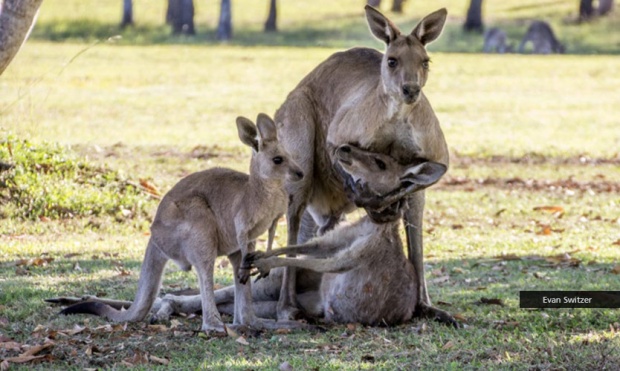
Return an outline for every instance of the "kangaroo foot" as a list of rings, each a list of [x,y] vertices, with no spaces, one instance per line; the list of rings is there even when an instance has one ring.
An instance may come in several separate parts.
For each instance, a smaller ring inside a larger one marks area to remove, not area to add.
[[[277,318],[278,322],[294,321],[298,319],[303,318],[303,314],[301,310],[294,306],[283,306],[277,308]]]
[[[460,324],[456,321],[452,315],[447,312],[432,306],[425,303],[419,303],[416,309],[416,314],[422,317],[429,318],[455,328],[459,328]]]
[[[212,322],[204,323],[204,321],[201,327],[201,331],[207,334],[208,335],[219,335],[226,334],[226,330],[224,324],[221,322],[216,322],[210,323]]]

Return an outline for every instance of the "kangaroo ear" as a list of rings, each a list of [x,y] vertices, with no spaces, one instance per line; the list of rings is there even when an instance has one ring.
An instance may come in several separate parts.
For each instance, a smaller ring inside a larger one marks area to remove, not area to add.
[[[261,112],[257,117],[257,124],[259,135],[259,144],[271,141],[277,141],[277,131],[275,122],[267,115]]]
[[[435,183],[446,173],[447,169],[445,165],[436,162],[428,161],[413,166],[407,169],[401,178],[401,182],[405,185],[411,186],[417,190],[425,188]]]
[[[447,11],[444,7],[428,15],[422,19],[414,29],[411,34],[415,37],[424,45],[426,45],[437,39],[440,35],[443,29],[447,16]]]
[[[384,15],[374,8],[366,4],[365,9],[368,25],[373,35],[387,44],[391,43],[397,36],[401,34],[400,30],[388,19]]]
[[[239,116],[236,120],[237,128],[239,137],[242,142],[247,145],[251,147],[254,151],[258,152],[258,134],[257,129],[253,122],[245,117]]]

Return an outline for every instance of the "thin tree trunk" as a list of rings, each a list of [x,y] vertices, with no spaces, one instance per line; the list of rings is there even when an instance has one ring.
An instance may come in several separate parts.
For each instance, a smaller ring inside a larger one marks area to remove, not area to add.
[[[593,0],[580,0],[579,9],[579,20],[586,20],[592,17],[594,14]]]
[[[166,23],[172,24],[172,34],[182,34],[193,35],[195,34],[194,19],[194,7],[193,0],[168,0],[168,8],[166,14]]]
[[[599,0],[598,13],[598,14],[602,16],[608,14],[613,8],[613,0]]]
[[[265,23],[264,27],[264,31],[267,32],[277,32],[277,0],[270,0],[270,3],[268,17]]]
[[[231,0],[222,0],[219,20],[217,31],[217,39],[221,41],[226,41],[232,39],[232,23],[231,4]]]
[[[0,5],[0,75],[4,72],[27,38],[36,21],[36,17],[39,8],[43,0],[4,0]]]
[[[407,0],[394,0],[392,4],[392,12],[399,13],[403,13],[403,3]]]
[[[381,0],[368,0],[367,3],[369,5],[376,8],[379,8],[381,3]]]
[[[484,28],[482,18],[482,0],[471,0],[467,13],[466,20],[464,26],[465,31],[469,31],[482,32]]]
[[[131,0],[123,0],[123,14],[121,24],[120,23],[121,28],[124,28],[128,26],[132,26],[134,24],[133,19],[133,1]]]

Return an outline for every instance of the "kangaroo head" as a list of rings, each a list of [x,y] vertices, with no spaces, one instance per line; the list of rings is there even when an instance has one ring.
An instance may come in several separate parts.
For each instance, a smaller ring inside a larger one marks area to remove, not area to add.
[[[423,189],[437,182],[446,171],[447,166],[420,158],[415,164],[402,165],[390,156],[363,150],[357,147],[345,144],[340,146],[336,150],[336,158],[343,170],[352,177],[353,181],[365,184],[367,188],[379,196],[386,195],[400,188],[406,187],[409,193]]]
[[[430,60],[426,51],[425,46],[439,37],[443,29],[448,12],[443,8],[428,15],[420,21],[410,34],[405,35],[387,18],[377,10],[367,5],[365,9],[369,27],[373,35],[385,43],[386,47],[381,66],[381,76],[385,91],[390,96],[398,102],[409,105],[418,101],[423,87],[427,80]]]
[[[250,120],[244,117],[238,117],[236,121],[239,137],[242,142],[252,148],[253,152],[250,170],[251,176],[257,176],[265,180],[279,180],[298,181],[303,178],[303,173],[299,166],[293,161],[291,156],[283,147],[278,140],[276,124],[268,115],[262,113],[257,116],[256,125]]]

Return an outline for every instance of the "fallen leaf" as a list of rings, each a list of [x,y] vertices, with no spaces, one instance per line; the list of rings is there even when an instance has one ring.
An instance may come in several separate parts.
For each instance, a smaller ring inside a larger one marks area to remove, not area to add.
[[[445,343],[442,347],[442,349],[446,350],[450,349],[454,347],[454,343],[451,341],[449,341]]]
[[[619,245],[620,247],[620,239],[616,240],[616,241],[611,244],[613,245]]]
[[[8,341],[6,342],[1,342],[0,345],[0,349],[8,350],[17,351],[21,350],[21,344],[14,341]]]
[[[139,183],[147,192],[147,193],[151,194],[155,196],[161,196],[161,193],[152,183],[145,179],[139,179]]]
[[[498,298],[489,298],[481,297],[480,299],[480,303],[482,304],[491,305],[495,305],[504,306],[504,304],[502,300]]]
[[[538,235],[546,235],[544,236],[550,235],[552,234],[552,230],[550,226],[548,225],[541,225],[541,228],[543,228],[539,231],[535,233]]]
[[[438,283],[442,283],[447,282],[450,278],[450,276],[448,275],[444,275],[446,276],[439,277],[432,280],[431,281],[431,282],[436,284]]]
[[[505,261],[521,260],[521,257],[513,253],[509,253],[511,254],[503,254],[494,256],[493,258]]]
[[[562,213],[564,212],[564,208],[560,206],[538,206],[533,208],[534,211],[541,211],[549,213]]]
[[[453,318],[458,321],[463,322],[468,322],[467,318],[462,315],[458,313],[454,314],[453,313]]]
[[[133,356],[122,361],[123,364],[130,366],[138,365],[143,364],[148,364],[148,353],[142,353],[138,351],[136,351]]]
[[[235,341],[240,344],[245,345],[249,345],[249,343],[243,336],[239,336]]]
[[[559,265],[563,266],[567,266],[576,267],[580,265],[581,261],[580,259],[574,258],[570,256],[570,253],[566,252],[568,253],[561,253],[557,255],[553,256],[546,257],[545,260],[550,263],[557,266]]]
[[[168,331],[168,328],[164,325],[148,325],[147,328],[152,331],[157,332],[164,332]]]
[[[286,362],[281,363],[278,368],[279,370],[280,371],[292,371],[294,370],[290,363],[285,361]]]
[[[620,264],[618,265],[616,265],[613,269],[612,267],[611,273],[614,274],[620,274]]]
[[[158,363],[164,365],[168,365],[170,362],[170,360],[163,358],[158,357],[151,355],[150,354],[149,359],[150,361]]]
[[[10,366],[8,361],[6,360],[2,360],[4,361],[0,362],[0,371],[8,371]]]

